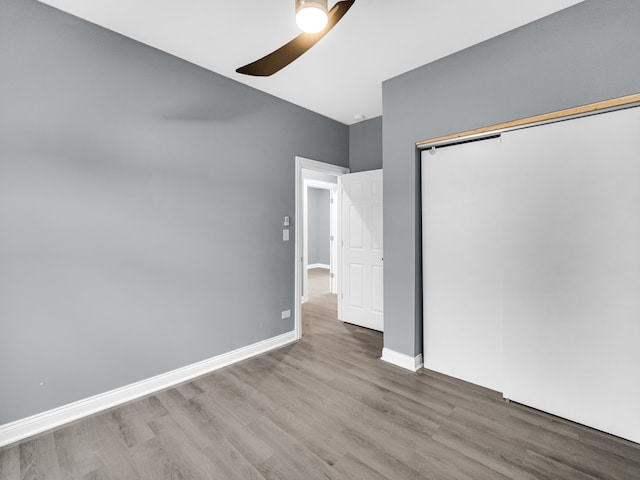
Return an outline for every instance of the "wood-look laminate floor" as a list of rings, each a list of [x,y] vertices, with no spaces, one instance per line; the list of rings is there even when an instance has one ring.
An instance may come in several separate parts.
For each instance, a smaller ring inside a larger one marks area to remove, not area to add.
[[[300,342],[223,369],[175,388],[136,401],[0,450],[0,479],[121,479],[310,479],[396,480],[405,479],[497,480],[504,479],[605,479],[628,480],[640,479],[640,446],[518,405],[505,403],[498,393],[425,370],[415,375],[381,362],[382,334],[338,322],[335,317],[335,296],[313,287],[309,302],[304,305],[304,337]],[[320,272],[313,272],[309,286],[320,278]]]

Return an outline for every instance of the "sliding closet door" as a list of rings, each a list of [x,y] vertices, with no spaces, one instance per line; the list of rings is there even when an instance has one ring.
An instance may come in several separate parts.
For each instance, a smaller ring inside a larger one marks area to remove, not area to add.
[[[424,367],[497,390],[502,390],[502,286],[501,193],[502,161],[500,155],[501,146],[498,139],[492,139],[437,149],[434,156],[429,150],[422,153],[423,264],[424,306]]]
[[[640,107],[511,132],[503,136],[502,148],[505,156],[504,183],[504,320],[505,370],[504,397],[636,441],[640,441],[640,221]]]

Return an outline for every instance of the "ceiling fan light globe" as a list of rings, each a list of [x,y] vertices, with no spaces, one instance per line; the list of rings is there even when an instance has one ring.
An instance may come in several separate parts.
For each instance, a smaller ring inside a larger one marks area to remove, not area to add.
[[[326,27],[328,20],[328,16],[327,1],[309,0],[296,0],[296,23],[301,30],[307,33],[318,33]]]

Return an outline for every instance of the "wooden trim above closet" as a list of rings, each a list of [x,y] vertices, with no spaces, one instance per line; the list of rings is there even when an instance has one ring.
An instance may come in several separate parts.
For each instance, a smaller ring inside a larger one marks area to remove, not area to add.
[[[539,115],[524,118],[503,123],[452,134],[433,138],[417,142],[416,147],[422,148],[429,144],[436,143],[498,131],[515,128],[537,123],[553,121],[564,117],[568,117],[619,107],[626,105],[640,102],[640,93],[598,102]]]

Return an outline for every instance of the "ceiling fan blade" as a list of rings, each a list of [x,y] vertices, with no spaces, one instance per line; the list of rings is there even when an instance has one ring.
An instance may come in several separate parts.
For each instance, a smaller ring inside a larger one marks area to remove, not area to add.
[[[239,68],[235,71],[238,73],[255,76],[269,76],[277,72],[295,60],[308,50],[328,33],[338,22],[345,14],[356,0],[344,0],[336,3],[328,14],[328,21],[326,26],[322,31],[312,34],[306,33],[302,33],[288,43],[271,53],[254,62]]]

